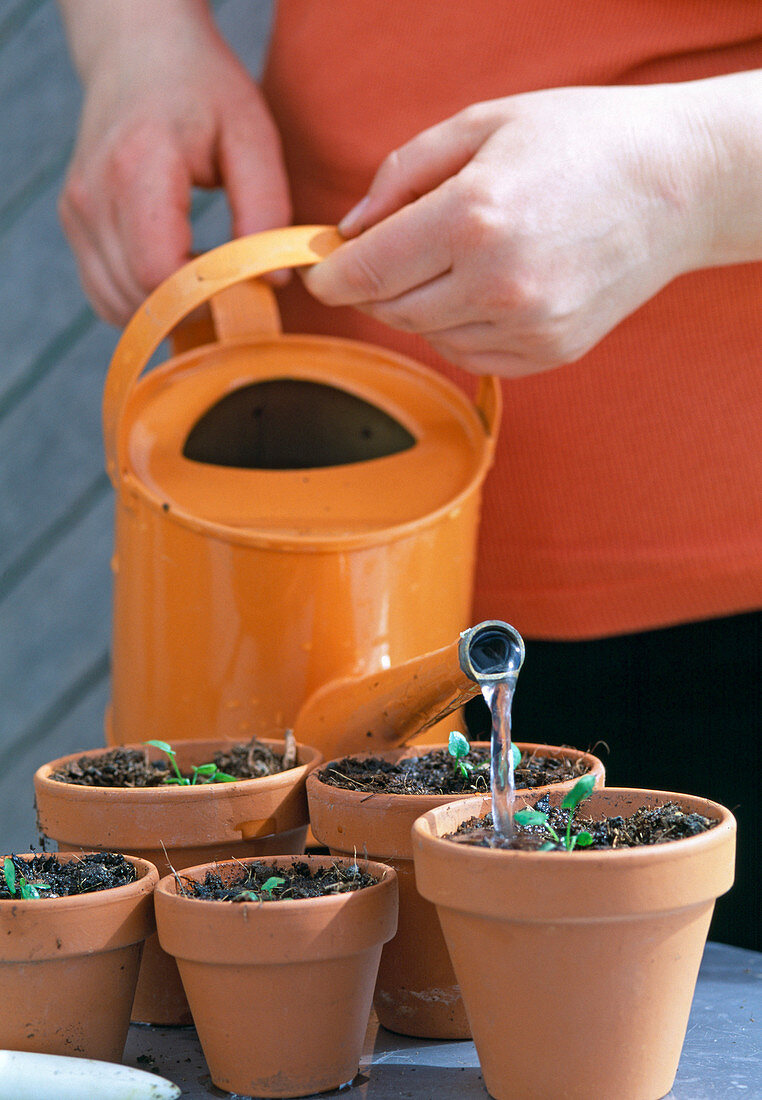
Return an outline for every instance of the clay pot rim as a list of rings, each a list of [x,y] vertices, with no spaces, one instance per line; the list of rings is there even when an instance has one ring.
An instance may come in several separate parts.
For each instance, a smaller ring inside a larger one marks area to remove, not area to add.
[[[182,870],[181,875],[191,872],[193,877],[203,877],[207,870],[227,866],[234,869],[251,862],[265,862],[276,874],[279,867],[298,861],[317,866],[355,863],[375,876],[373,885],[356,891],[313,898],[266,902],[235,902],[185,897],[177,893],[175,875],[164,876],[157,885],[154,896],[159,940],[164,950],[176,957],[217,965],[269,965],[353,955],[392,937],[397,929],[398,884],[395,870],[373,860],[355,860],[351,857],[303,856],[293,854],[252,857],[242,860],[212,861]]]
[[[318,764],[307,778],[307,795],[317,787],[337,792],[335,797],[352,802],[387,800],[390,807],[401,803],[410,808],[420,804],[422,815],[427,809],[454,802],[489,797],[489,789],[482,793],[429,794],[423,793],[407,794],[377,791],[373,792],[357,791],[323,782],[317,773],[318,767],[327,768],[341,757]],[[529,751],[534,755],[578,757],[589,764],[588,774],[596,775],[596,790],[605,778],[605,764],[592,753],[571,747],[528,742],[515,742],[522,752]],[[410,745],[379,752],[370,751],[346,754],[350,758],[363,759],[374,757],[397,760],[447,748],[445,742],[427,745]],[[516,794],[537,795],[557,787],[561,783],[549,783],[536,788],[519,788]],[[478,741],[471,744],[480,747],[489,747],[489,741]]]
[[[18,907],[22,912],[29,911],[41,914],[55,912],[60,914],[62,910],[107,903],[125,898],[131,893],[153,893],[159,881],[159,873],[154,864],[143,858],[122,853],[117,853],[138,869],[139,877],[134,882],[115,887],[65,897],[28,899],[0,898],[0,906],[11,905]],[[103,856],[105,851],[82,851],[71,852],[37,853],[32,852],[12,853],[23,859],[43,854],[52,855],[63,862],[70,862],[88,854]]]
[[[216,860],[182,869],[176,873],[181,877],[202,878],[207,870],[223,867],[239,867],[254,863],[265,863],[276,867],[296,861],[304,862],[313,867],[354,864],[376,878],[375,883],[360,890],[313,898],[260,902],[235,902],[188,897],[177,893],[175,875],[171,873],[159,879],[154,891],[172,899],[173,903],[209,906],[211,912],[246,910],[249,915],[240,919],[251,920],[252,910],[260,913],[265,906],[268,913],[282,914],[284,910],[295,913],[304,911],[306,907],[341,908],[347,903],[347,899],[360,895],[366,896],[396,879],[396,871],[391,867],[377,860],[340,855],[295,854],[253,856],[240,859]]]
[[[416,820],[411,831],[418,891],[438,906],[502,921],[567,925],[610,920],[633,919],[709,904],[732,887],[736,823],[728,808],[698,796],[640,788],[619,787],[594,790],[588,810],[590,816],[630,812],[638,806],[675,800],[686,810],[696,810],[717,818],[720,823],[704,833],[660,844],[608,850],[585,850],[581,852],[498,850],[453,843],[436,834],[451,831],[470,816],[489,810],[489,799],[464,800],[449,807],[437,807]],[[555,791],[551,798],[560,801],[563,792]]]
[[[68,799],[111,801],[126,797],[136,802],[161,800],[171,802],[191,799],[234,797],[250,790],[252,784],[257,784],[259,790],[292,785],[322,763],[322,753],[314,747],[297,743],[297,764],[290,769],[270,775],[241,779],[231,782],[185,786],[171,784],[152,787],[107,787],[89,786],[53,780],[50,776],[57,768],[84,755],[100,756],[120,748],[141,750],[147,747],[144,743],[131,742],[75,752],[43,764],[34,772],[33,783],[50,795],[60,797],[64,792]],[[195,746],[226,746],[244,743],[234,738],[217,738],[213,739],[191,739],[176,742],[181,750]],[[285,743],[282,739],[262,739],[261,743],[270,747],[277,746],[283,747]]]
[[[621,787],[601,787],[594,790],[591,798],[603,797],[610,802],[623,795],[641,795],[649,797],[658,805],[668,801],[688,800],[694,804],[691,811],[718,818],[718,824],[702,833],[655,845],[643,845],[638,847],[585,851],[583,860],[577,860],[580,867],[592,868],[616,860],[621,863],[628,862],[636,866],[645,862],[667,862],[694,849],[722,846],[736,829],[736,820],[731,811],[724,806],[701,796],[643,788]],[[574,865],[568,863],[570,853],[563,851],[530,851],[493,849],[452,842],[434,833],[435,817],[444,807],[435,807],[417,819],[413,826],[413,843],[437,847],[441,851],[445,845],[453,860],[490,859],[494,862],[509,860],[525,864],[536,863],[549,867],[560,862],[565,869]],[[477,813],[468,816],[478,816],[484,804],[490,798],[477,795],[467,799],[458,799],[459,803],[472,802]],[[525,792],[531,797],[533,792]]]

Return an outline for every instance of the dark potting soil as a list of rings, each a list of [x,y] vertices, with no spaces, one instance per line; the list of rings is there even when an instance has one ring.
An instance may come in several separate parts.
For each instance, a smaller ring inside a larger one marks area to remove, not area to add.
[[[618,816],[591,819],[576,811],[571,828],[571,836],[586,831],[593,837],[592,843],[585,847],[575,846],[573,852],[637,847],[664,843],[693,836],[715,827],[718,821],[696,813],[686,813],[673,801],[654,807],[642,807],[627,817]],[[534,850],[553,839],[542,825],[526,826],[515,825],[515,837],[507,839],[494,832],[492,816],[489,812],[484,818],[470,818],[461,824],[456,832],[448,835],[446,839],[483,847]],[[548,814],[548,821],[560,838],[565,835],[570,811],[549,805],[549,796],[545,795],[535,801],[533,808]]]
[[[376,756],[361,759],[347,757],[330,763],[318,773],[320,781],[342,788],[373,793],[402,794],[463,794],[488,792],[490,788],[490,746],[478,747],[472,744],[467,760],[474,766],[466,778],[461,774],[447,749],[439,749],[393,763]],[[515,770],[515,785],[517,789],[532,789],[549,784],[578,778],[589,770],[583,761],[523,753],[520,765]]]
[[[6,858],[11,860],[15,869],[14,894],[10,889],[8,879],[13,876],[7,872],[0,875],[0,899],[19,899],[22,885],[20,880],[22,876],[26,883],[36,888],[41,898],[63,897],[100,891],[132,883],[138,878],[136,868],[119,853],[85,853],[77,858],[61,861],[53,854],[41,854],[29,859],[14,855]]]
[[[204,881],[200,883],[179,876],[183,895],[206,900],[223,900],[235,902],[252,901],[258,902],[306,899],[356,891],[376,884],[377,880],[354,864],[312,868],[306,862],[295,859],[290,867],[277,866],[258,862],[242,865],[240,872],[234,879],[222,878],[215,871],[207,871]]]
[[[167,759],[149,760],[149,750],[115,748],[108,752],[97,755],[83,755],[51,773],[50,779],[76,785],[103,787],[140,788],[160,786],[174,774]],[[214,763],[221,772],[243,779],[255,778],[275,774],[289,769],[296,765],[295,746],[287,745],[284,756],[273,751],[253,737],[250,742],[234,744],[229,749],[215,753],[211,761],[201,761],[197,763]],[[193,771],[185,771],[184,776],[192,780]]]

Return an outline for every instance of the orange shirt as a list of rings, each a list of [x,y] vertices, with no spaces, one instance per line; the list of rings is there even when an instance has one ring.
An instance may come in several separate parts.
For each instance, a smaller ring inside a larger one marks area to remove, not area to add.
[[[579,363],[503,384],[504,415],[496,462],[485,487],[475,618],[506,618],[529,637],[573,639],[633,631],[762,607],[762,263],[692,273],[676,280],[621,324]],[[762,66],[762,4],[755,0],[495,0],[285,0],[278,11],[264,87],[281,130],[292,185],[295,223],[336,222],[362,196],[383,156],[424,128],[475,102],[548,86],[646,83],[693,79]],[[391,346],[438,368],[468,388],[474,380],[439,358],[420,338],[398,333],[349,309],[327,309],[308,297],[297,278],[281,297],[286,329],[346,335]]]

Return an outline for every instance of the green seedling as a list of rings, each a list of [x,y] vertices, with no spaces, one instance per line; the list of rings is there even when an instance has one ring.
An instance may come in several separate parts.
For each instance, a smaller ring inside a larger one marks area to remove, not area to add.
[[[286,879],[276,876],[271,876],[260,888],[261,894],[266,894],[271,898],[274,890],[285,883]],[[260,894],[253,890],[246,890],[241,892],[238,896],[239,900],[260,902],[262,900]]]
[[[283,885],[286,881],[284,878],[276,876],[271,876],[261,887],[261,892],[271,894],[278,887]]]
[[[22,900],[26,900],[41,897],[37,888],[28,882],[22,874],[17,872],[14,862],[10,857],[5,857],[4,862],[4,876],[7,887],[12,897],[19,896]]]
[[[570,852],[575,846],[586,847],[593,843],[593,837],[588,831],[582,831],[572,837],[571,828],[575,812],[580,803],[592,794],[595,784],[595,778],[591,773],[581,777],[570,791],[568,791],[561,803],[561,808],[569,810],[566,832],[561,838],[548,821],[548,814],[534,809],[526,809],[518,811],[514,814],[514,821],[521,826],[543,826],[554,840],[543,843],[540,850],[555,850],[559,846]]]
[[[193,774],[191,778],[183,776],[176,762],[176,753],[168,743],[160,740],[150,740],[143,743],[149,746],[156,747],[167,755],[175,774],[164,778],[163,783],[169,785],[195,785],[199,783],[232,782],[237,781],[235,777],[218,769],[214,762],[192,767]]]
[[[451,731],[449,735],[448,750],[449,754],[454,758],[456,771],[458,771],[463,778],[467,779],[471,771],[473,771],[473,763],[464,759],[470,753],[470,743],[464,735],[457,731]]]
[[[457,731],[451,731],[448,744],[448,752],[455,760],[456,769],[466,780],[475,767],[470,761],[463,759],[470,753],[470,743],[464,735]],[[521,764],[521,750],[513,743],[511,749],[514,770]]]

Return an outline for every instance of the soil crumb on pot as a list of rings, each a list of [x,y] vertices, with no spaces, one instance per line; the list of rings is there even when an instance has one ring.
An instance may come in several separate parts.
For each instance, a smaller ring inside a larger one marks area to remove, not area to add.
[[[425,794],[463,794],[488,792],[490,788],[490,747],[471,744],[467,760],[473,766],[467,777],[460,774],[448,749],[440,749],[392,762],[376,756],[362,758],[350,756],[332,762],[318,772],[319,779],[327,784],[347,789],[375,793],[420,795]],[[521,763],[515,769],[515,789],[532,789],[578,778],[589,770],[583,760],[523,753]]]
[[[617,816],[593,819],[575,812],[571,827],[571,837],[586,832],[593,838],[586,847],[574,846],[573,851],[584,851],[629,848],[659,844],[694,836],[716,826],[718,821],[693,812],[685,813],[676,802],[671,801],[654,807],[641,807],[628,817]],[[491,848],[533,850],[549,843],[549,833],[543,825],[515,826],[514,838],[506,838],[494,832],[492,816],[489,812],[484,818],[471,818],[461,824],[455,833],[448,834],[445,838],[456,842]],[[545,795],[534,802],[533,808],[547,815],[549,824],[559,836],[566,833],[570,811],[555,806],[551,808],[549,797]]]
[[[0,877],[0,899],[58,898],[95,892],[122,886],[136,881],[138,876],[135,867],[119,853],[87,853],[73,859],[61,860],[53,854],[43,854],[28,858],[12,855],[4,858],[4,872]]]
[[[304,861],[295,860],[290,867],[257,862],[244,864],[232,878],[227,874],[224,878],[214,871],[208,871],[202,883],[178,876],[178,894],[204,900],[243,902],[260,902],[309,899],[356,891],[376,884],[378,880],[355,864],[336,865],[312,868]]]
[[[167,759],[149,759],[149,750],[115,748],[105,753],[81,756],[51,773],[50,778],[57,781],[76,785],[115,788],[141,788],[162,786],[174,774]],[[276,774],[296,766],[296,755],[288,743],[284,754],[274,753],[267,745],[253,738],[247,742],[234,744],[214,754],[209,763],[214,763],[219,771],[239,779],[250,779]],[[189,780],[193,778],[192,771],[182,773]],[[199,760],[199,764],[208,762]]]

